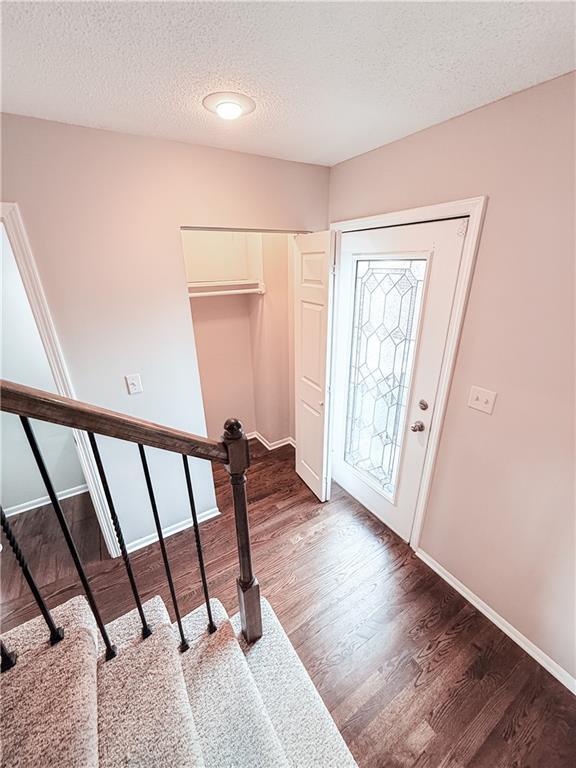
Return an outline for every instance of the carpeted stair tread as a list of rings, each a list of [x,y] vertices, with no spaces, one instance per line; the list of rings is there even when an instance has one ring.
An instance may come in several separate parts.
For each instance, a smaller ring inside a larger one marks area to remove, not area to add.
[[[171,627],[167,611],[159,597],[144,605],[147,618],[154,624],[152,636],[141,640],[141,623],[136,610],[107,625],[112,642],[117,646],[118,656],[108,662],[101,656],[98,663],[98,723],[100,768],[142,768],[152,766],[169,766],[173,768],[204,768],[200,744],[189,704],[180,658],[177,640]]]
[[[3,640],[9,649],[18,653],[21,658],[23,654],[49,647],[49,630],[43,617],[39,615],[34,618],[10,630],[2,635]],[[87,600],[84,596],[77,596],[51,610],[51,614],[57,627],[63,627],[65,634],[69,631],[83,629],[91,633],[96,641],[97,635],[97,626]]]
[[[107,624],[106,628],[112,644],[116,646],[118,652],[142,638],[142,623],[138,612],[135,608],[117,619]],[[171,627],[171,620],[161,596],[156,596],[143,603],[143,609],[148,626],[153,629],[162,625]],[[99,638],[99,648],[101,655],[106,650],[100,635]]]
[[[191,648],[180,657],[188,690],[191,708],[201,744],[206,768],[289,768],[284,753],[248,667],[224,608],[218,600],[212,600],[211,604],[217,631],[211,635],[207,631],[206,609],[202,606],[182,619],[186,635]]]
[[[63,768],[140,768],[165,765],[178,768],[356,768],[354,760],[270,605],[262,600],[264,636],[255,644],[247,647],[241,636],[239,615],[230,621],[220,601],[210,601],[217,631],[209,635],[204,605],[182,619],[190,649],[181,655],[178,648],[178,634],[160,597],[143,604],[147,620],[154,633],[143,641],[139,613],[134,610],[106,626],[119,655],[105,662],[103,644],[86,600],[79,596],[52,611],[57,625],[65,628],[65,639],[55,646],[49,646],[47,627],[40,616],[2,636],[8,647],[20,653],[16,667],[0,676],[0,716],[3,768],[28,768],[34,765]]]
[[[13,668],[0,676],[0,711],[2,768],[30,768],[35,765],[44,768],[98,768],[97,647],[93,632],[85,627],[76,627],[73,619],[65,626],[65,638],[54,646],[45,645],[30,652],[32,640],[20,633],[14,647],[28,648],[28,652],[22,654]],[[33,638],[37,637],[33,628]]]
[[[263,637],[250,647],[246,645],[241,636],[240,618],[237,613],[231,621],[245,655],[249,667],[283,748],[289,765],[294,768],[358,768],[327,709],[269,603],[263,598],[262,603]]]

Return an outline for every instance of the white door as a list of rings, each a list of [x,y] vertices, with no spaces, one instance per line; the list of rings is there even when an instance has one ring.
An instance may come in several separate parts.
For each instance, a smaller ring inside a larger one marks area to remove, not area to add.
[[[329,339],[333,251],[333,234],[329,231],[295,236],[294,271],[295,395],[296,471],[321,501],[329,499],[328,462],[328,401]]]
[[[333,425],[334,431],[332,463],[334,480],[343,487],[405,540],[409,540],[417,501],[431,422],[434,417],[436,397],[468,218],[448,220],[342,233],[337,272]]]

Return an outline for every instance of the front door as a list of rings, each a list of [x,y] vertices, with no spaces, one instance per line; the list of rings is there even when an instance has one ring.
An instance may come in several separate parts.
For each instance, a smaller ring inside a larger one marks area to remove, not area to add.
[[[468,219],[459,218],[448,220],[342,233],[337,272],[333,413],[333,479],[404,539],[409,539],[419,492],[430,427],[435,414],[435,402]]]

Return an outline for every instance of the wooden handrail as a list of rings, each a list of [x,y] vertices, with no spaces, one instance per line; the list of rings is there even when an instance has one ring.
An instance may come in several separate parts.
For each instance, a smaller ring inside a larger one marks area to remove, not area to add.
[[[72,399],[5,380],[0,380],[0,410],[11,413],[120,439],[195,457],[228,464],[228,450],[224,443],[197,436],[186,432],[88,404]]]

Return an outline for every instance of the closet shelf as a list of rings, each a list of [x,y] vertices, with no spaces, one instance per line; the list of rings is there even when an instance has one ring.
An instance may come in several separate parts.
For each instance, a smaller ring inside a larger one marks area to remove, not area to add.
[[[196,298],[208,296],[218,296],[233,295],[252,294],[263,295],[265,292],[265,286],[263,282],[259,281],[223,281],[217,282],[188,283],[188,296],[191,298]]]

